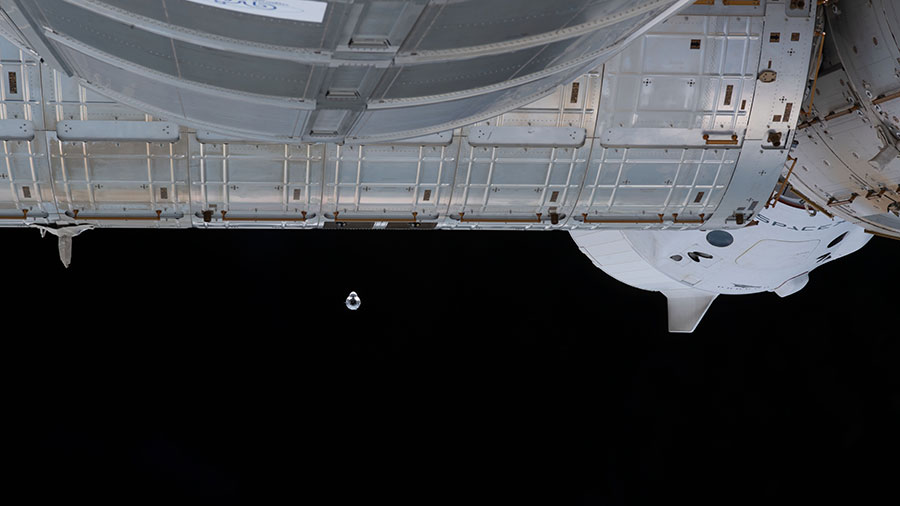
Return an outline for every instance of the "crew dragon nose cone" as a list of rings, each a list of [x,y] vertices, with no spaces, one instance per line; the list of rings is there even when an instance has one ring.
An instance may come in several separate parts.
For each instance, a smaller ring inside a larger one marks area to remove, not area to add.
[[[347,308],[353,311],[358,310],[361,304],[361,300],[358,296],[356,292],[351,292],[347,298],[345,302]]]

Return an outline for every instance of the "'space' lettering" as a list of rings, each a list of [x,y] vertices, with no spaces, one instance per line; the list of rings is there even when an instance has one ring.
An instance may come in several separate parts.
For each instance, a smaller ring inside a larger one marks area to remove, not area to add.
[[[760,223],[762,223],[777,227],[785,228],[797,231],[817,231],[830,229],[844,223],[844,220],[835,219],[833,222],[818,226],[812,225],[801,227],[794,226],[771,219],[761,213],[757,213],[756,218]]]

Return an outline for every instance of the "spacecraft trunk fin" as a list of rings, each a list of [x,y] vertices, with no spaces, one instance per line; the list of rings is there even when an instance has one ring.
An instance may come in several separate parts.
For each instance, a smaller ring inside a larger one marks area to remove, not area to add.
[[[661,292],[667,297],[668,305],[668,320],[669,332],[689,333],[694,331],[718,294],[703,291],[689,288],[674,290],[669,290]]]

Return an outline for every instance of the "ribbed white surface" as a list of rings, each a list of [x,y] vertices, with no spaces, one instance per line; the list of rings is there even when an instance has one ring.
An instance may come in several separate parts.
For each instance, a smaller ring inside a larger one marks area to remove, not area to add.
[[[587,231],[570,231],[571,236],[583,253],[599,268],[617,280],[640,289],[651,291],[666,291],[683,289],[687,287],[664,274],[644,260],[634,249],[621,232],[617,230],[591,230]]]
[[[669,332],[693,332],[718,294],[697,290],[674,280],[661,272],[642,258],[621,231],[613,230],[593,230],[591,231],[569,231],[581,251],[590,258],[595,265],[617,280],[639,289],[662,292],[667,298]]]

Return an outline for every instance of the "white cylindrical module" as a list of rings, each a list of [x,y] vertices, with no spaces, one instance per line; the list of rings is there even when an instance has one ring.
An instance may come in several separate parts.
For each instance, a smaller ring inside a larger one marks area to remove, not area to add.
[[[46,60],[104,94],[143,111],[187,125],[246,139],[309,142],[376,141],[416,137],[472,123],[531,102],[588,70],[690,1],[686,0],[574,0],[566,2],[539,0],[361,0],[225,2],[208,0],[37,0],[23,3],[3,2],[4,9],[24,35],[24,40]]]
[[[0,40],[7,88],[4,98],[6,157],[11,185],[0,185],[0,226],[23,218],[87,222],[110,227],[465,229],[727,229],[744,227],[770,199],[788,159],[814,51],[816,7],[809,3],[766,2],[754,4],[691,3],[654,26],[650,25],[681,3],[642,1],[517,2],[514,11],[499,0],[484,1],[477,18],[465,18],[470,0],[406,2],[217,2],[213,0],[166,0],[164,10],[154,1],[96,0],[0,1],[7,22],[0,27],[19,48]],[[532,92],[596,62],[594,56],[605,62],[514,110],[501,95],[531,100]],[[615,39],[607,49],[591,50],[593,37]],[[378,140],[433,130],[440,132],[384,142]],[[353,74],[364,70],[366,87],[354,87]],[[518,59],[521,51],[539,51],[527,64]],[[18,142],[31,136],[48,142]],[[303,92],[292,86],[303,76]]]

